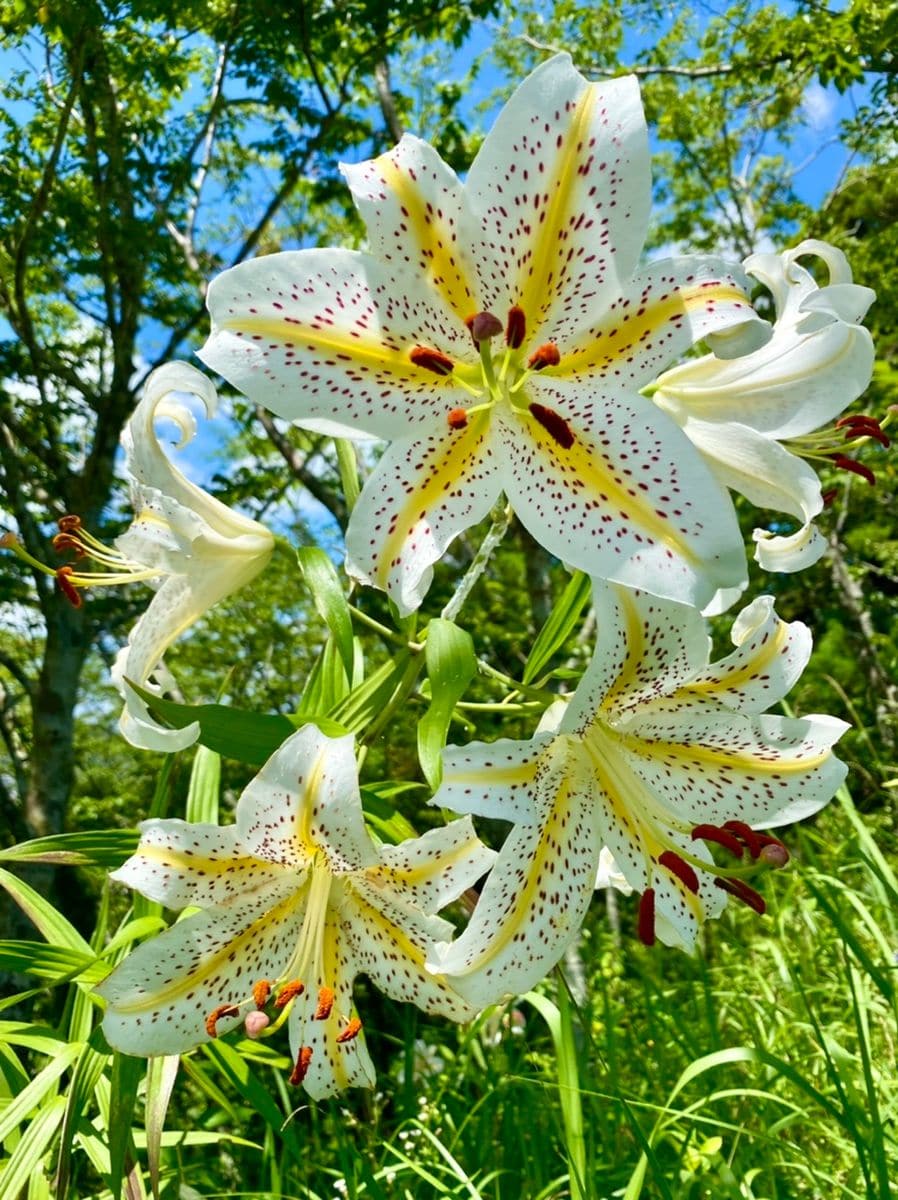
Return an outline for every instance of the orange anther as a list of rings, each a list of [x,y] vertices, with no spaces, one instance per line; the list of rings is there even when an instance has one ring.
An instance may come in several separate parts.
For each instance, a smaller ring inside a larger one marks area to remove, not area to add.
[[[271,985],[269,981],[265,979],[260,979],[254,985],[252,991],[253,1000],[258,1010],[263,1010],[271,995]]]
[[[330,1015],[335,999],[333,990],[328,987],[324,986],[319,989],[318,998],[318,1004],[313,1019],[318,1020],[324,1020]]]
[[[217,1036],[217,1022],[224,1017],[230,1017],[239,1015],[239,1008],[230,1004],[224,1004],[213,1009],[206,1018],[205,1023],[205,1028],[208,1035],[213,1038]]]
[[[81,520],[79,516],[71,514],[64,516],[58,520],[57,524],[61,533],[70,533],[76,531],[81,528]]]
[[[357,1017],[349,1020],[345,1029],[337,1036],[336,1041],[339,1044],[347,1043],[357,1037],[361,1030],[362,1026],[361,1020]]]
[[[71,551],[75,553],[77,557],[84,557],[85,553],[85,549],[83,545],[77,538],[66,532],[60,532],[52,538],[52,546],[57,553],[63,553],[67,551]]]
[[[549,342],[544,344],[535,350],[528,360],[528,366],[534,370],[541,370],[548,366],[556,366],[560,361],[560,354],[557,346],[554,342]]]
[[[447,418],[450,429],[460,429],[465,427],[468,422],[467,414],[465,408],[454,408],[448,413]]]
[[[289,1077],[289,1083],[293,1085],[298,1085],[302,1083],[308,1071],[313,1052],[312,1047],[305,1046],[300,1049],[297,1057],[295,1065]]]
[[[305,985],[299,980],[294,980],[285,984],[280,990],[274,1002],[275,1009],[281,1009],[294,998],[302,995],[305,990]]]

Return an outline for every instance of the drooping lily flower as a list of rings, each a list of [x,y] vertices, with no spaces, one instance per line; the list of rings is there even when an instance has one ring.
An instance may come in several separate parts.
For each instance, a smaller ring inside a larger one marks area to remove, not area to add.
[[[722,361],[713,354],[671,368],[646,390],[657,405],[676,419],[722,484],[741,493],[760,507],[786,512],[802,521],[802,527],[792,535],[778,536],[756,529],[756,558],[766,570],[793,572],[818,560],[827,542],[811,523],[823,506],[819,480],[808,461],[830,459],[838,466],[853,462],[840,454],[846,433],[882,437],[871,418],[856,418],[867,425],[830,431],[829,439],[805,436],[829,423],[867,388],[873,368],[874,350],[869,332],[860,323],[876,294],[855,283],[843,252],[821,241],[807,240],[781,255],[756,253],[744,262],[745,270],[769,288],[777,312],[772,337],[763,347],[743,357]],[[798,259],[812,256],[821,259],[829,271],[829,283],[821,288]]]
[[[772,597],[761,597],[742,611],[732,628],[736,650],[712,665],[706,625],[695,609],[596,580],[595,599],[601,621],[596,652],[555,731],[542,731],[529,741],[502,740],[446,749],[442,784],[433,802],[451,810],[514,822],[468,926],[454,944],[438,947],[431,961],[469,1001],[481,1006],[531,987],[560,956],[582,923],[596,881],[613,882],[616,869],[640,896],[638,931],[642,939],[693,948],[700,921],[718,915],[730,893],[762,912],[764,900],[745,880],[762,866],[782,866],[789,856],[781,841],[757,831],[786,824],[816,812],[832,796],[846,771],[829,749],[847,726],[825,715],[791,719],[764,714],[796,682],[810,654],[810,632],[800,623],[785,624],[774,614]]]
[[[364,826],[351,736],[330,739],[308,724],[285,741],[241,795],[234,826],[222,827],[169,820],[144,821],[139,849],[113,877],[170,908],[197,906],[202,909],[136,949],[97,989],[108,1003],[103,1028],[110,1044],[131,1055],[176,1055],[243,1024],[250,1036],[267,1036],[286,1018],[295,1068],[290,1078],[317,1099],[351,1086],[372,1086],[375,1074],[352,1001],[353,979],[362,972],[387,995],[459,1021],[474,1014],[441,976],[429,973],[423,964],[431,942],[451,936],[452,926],[432,914],[462,893],[487,870],[496,856],[479,842],[467,817],[396,846],[376,847]]]
[[[59,552],[74,551],[77,561],[56,571],[59,583],[73,603],[80,603],[80,588],[145,581],[157,590],[145,613],[139,618],[113,667],[113,679],[126,701],[119,727],[131,744],[148,749],[175,751],[195,742],[200,728],[195,724],[173,731],[158,724],[126,680],[158,693],[169,689],[173,682],[161,659],[172,642],[212,606],[253,579],[268,563],[274,546],[273,535],[259,523],[234,511],[185,478],[164,453],[155,429],[156,420],[169,419],[180,428],[182,447],[196,434],[194,414],[172,394],[183,391],[200,398],[210,418],[217,407],[217,393],[210,380],[185,363],[169,363],[153,372],[147,379],[141,399],[122,436],[134,521],[111,550],[86,531],[77,517],[64,517],[54,544]],[[92,560],[100,569],[83,570],[82,560]]]
[[[239,265],[211,282],[208,297],[213,332],[199,356],[254,400],[309,429],[345,436],[373,436],[391,441],[356,506],[347,533],[347,569],[358,578],[388,591],[404,614],[420,605],[436,562],[456,535],[487,515],[502,490],[531,534],[565,561],[585,570],[690,603],[705,604],[717,589],[744,584],[744,549],[730,505],[720,503],[724,492],[677,424],[639,393],[660,371],[703,336],[730,355],[769,335],[746,298],[743,273],[717,259],[686,257],[639,265],[651,205],[648,138],[635,78],[590,85],[561,54],[534,71],[506,105],[462,183],[427,143],[410,136],[379,158],[343,169],[368,231],[370,253],[314,249],[276,254]]]

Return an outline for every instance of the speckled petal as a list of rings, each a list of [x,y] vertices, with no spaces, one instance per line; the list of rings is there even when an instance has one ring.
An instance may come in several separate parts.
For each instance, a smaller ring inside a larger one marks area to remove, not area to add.
[[[746,574],[744,546],[731,501],[674,422],[657,420],[642,399],[608,394],[587,425],[569,421],[573,439],[569,446],[561,445],[535,416],[496,413],[497,432],[503,437],[502,481],[505,491],[519,519],[537,540],[566,563],[595,575],[702,608],[719,588],[740,585]],[[579,384],[543,379],[528,385],[528,397],[566,418],[578,401]]]
[[[485,307],[504,317],[510,304],[518,304],[525,312],[528,339],[534,346],[547,339],[550,326],[558,338],[579,324],[633,273],[643,247],[650,206],[650,177],[647,132],[635,77],[590,85],[573,67],[569,55],[559,55],[535,70],[516,91],[499,116],[470,169],[466,182],[471,204],[483,224],[489,257],[482,268]]]
[[[661,804],[688,823],[720,823],[733,818],[764,828],[793,821],[818,811],[832,796],[846,774],[846,767],[832,756],[831,746],[848,726],[843,722],[822,715],[791,719],[768,716],[749,717],[742,714],[685,709],[667,714],[650,709],[618,731],[620,752]]]
[[[367,869],[364,876],[376,887],[385,887],[426,913],[435,913],[459,896],[489,870],[497,856],[479,840],[468,817],[431,830],[416,839],[411,839],[394,846],[385,845],[381,850],[382,866]]]
[[[647,593],[597,580],[593,580],[593,602],[597,616],[598,636],[593,657],[568,705],[560,725],[562,732],[583,732],[595,720],[624,711],[675,691],[707,663],[711,646],[706,625],[697,609],[657,598]]]
[[[498,739],[491,743],[473,742],[463,747],[449,746],[443,751],[443,774],[441,786],[430,803],[457,813],[471,813],[496,819],[531,824],[538,818],[532,799],[532,792],[542,753],[554,741],[551,733],[541,733],[529,740]]]
[[[447,921],[435,916],[427,916],[406,903],[393,891],[364,876],[356,876],[347,892],[341,912],[343,941],[354,953],[358,971],[367,975],[378,988],[393,999],[412,1003],[428,1013],[441,1015],[456,1021],[469,1020],[475,1013],[439,972],[433,973],[424,966],[432,945],[451,936],[453,929]]]
[[[339,916],[333,909],[328,909],[325,925],[321,974],[314,980],[308,980],[305,994],[294,1002],[288,1020],[291,1051],[295,1062],[302,1047],[312,1050],[308,1068],[302,1085],[309,1096],[317,1100],[332,1096],[350,1087],[374,1087],[376,1073],[366,1045],[364,1030],[351,1040],[340,1044],[337,1039],[355,1014],[352,1003],[354,979],[359,970],[352,947],[343,937]],[[333,1006],[327,1018],[315,1020],[319,990],[322,986],[330,989],[334,996]]]
[[[477,362],[476,352],[465,325],[448,320],[444,308],[421,280],[410,273],[397,279],[371,256],[349,251],[316,249],[281,253],[246,262],[218,276],[210,285],[207,300],[213,323],[212,334],[200,353],[201,359],[255,401],[304,427],[335,435],[369,435],[386,438],[407,436],[411,428],[429,425],[471,398],[450,377],[412,363],[410,356],[416,345],[439,350],[456,362]]]
[[[580,927],[592,895],[602,843],[593,818],[593,800],[580,753],[563,737],[555,739],[542,755],[533,785],[532,802],[539,818],[533,825],[516,824],[508,835],[464,934],[448,945],[437,945],[430,961],[433,968],[444,973],[459,993],[478,1009],[499,1001],[506,995],[522,993],[536,984],[557,961]]]
[[[187,906],[207,907],[230,904],[251,892],[283,880],[284,869],[251,856],[238,840],[236,827],[190,823],[177,819],[151,819],[140,824],[141,838],[137,851],[109,877],[176,911]]]
[[[333,873],[340,873],[376,864],[379,858],[365,828],[358,787],[352,735],[330,739],[309,723],[290,736],[261,769],[242,794],[235,814],[238,836],[249,852],[266,861],[297,867],[308,865],[317,853],[323,852]]]
[[[144,1056],[178,1054],[210,1039],[205,1028],[206,1017],[220,1005],[238,1005],[248,1000],[255,980],[276,978],[286,967],[295,948],[301,925],[306,895],[297,878],[285,876],[281,882],[256,891],[226,907],[209,908],[182,921],[158,937],[137,947],[95,990],[108,1002],[102,1028],[110,1044],[123,1052]],[[220,1034],[239,1024],[241,1016],[223,1018],[217,1027]]]
[[[622,284],[619,293],[596,314],[596,307],[587,307],[579,326],[568,335],[552,329],[547,330],[562,352],[560,362],[546,372],[559,379],[590,381],[591,387],[584,390],[585,411],[593,411],[596,397],[601,407],[602,382],[638,391],[699,340],[717,335],[719,354],[728,340],[734,352],[763,341],[769,336],[769,326],[753,310],[748,295],[748,281],[740,269],[719,259],[691,257],[653,262]]]
[[[704,694],[742,713],[761,713],[783,698],[799,679],[810,657],[813,642],[809,629],[801,621],[786,623],[776,615],[773,596],[760,596],[740,612],[732,628],[732,639],[737,650],[700,671],[683,688],[686,695]]]
[[[474,231],[474,219],[468,211],[466,194],[455,173],[428,143],[406,134],[394,148],[377,158],[357,164],[340,164],[367,229],[370,251],[401,278],[424,279],[454,317],[459,330],[466,319],[480,310],[476,274],[467,249]]]
[[[445,423],[424,440],[403,440],[393,443],[383,455],[354,508],[346,536],[348,574],[388,592],[403,616],[419,607],[432,579],[432,568],[455,537],[487,515],[501,490],[491,445],[490,414],[484,411],[474,416],[465,428],[453,430]]]

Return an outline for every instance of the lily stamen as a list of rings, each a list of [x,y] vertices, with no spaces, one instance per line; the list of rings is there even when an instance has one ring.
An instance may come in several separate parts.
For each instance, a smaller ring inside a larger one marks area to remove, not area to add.
[[[295,1064],[288,1080],[291,1085],[300,1085],[304,1080],[309,1068],[311,1062],[313,1051],[311,1046],[303,1046],[299,1051]]]

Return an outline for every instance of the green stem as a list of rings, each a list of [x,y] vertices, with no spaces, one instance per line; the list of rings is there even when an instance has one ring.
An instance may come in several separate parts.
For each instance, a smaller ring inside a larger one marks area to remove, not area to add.
[[[490,557],[506,533],[513,514],[511,505],[500,502],[493,510],[491,526],[479,548],[470,566],[463,577],[457,590],[440,614],[444,620],[454,621],[486,567]]]
[[[351,513],[358,499],[360,491],[356,453],[353,443],[346,439],[336,437],[334,441],[342,487],[348,512]]]

